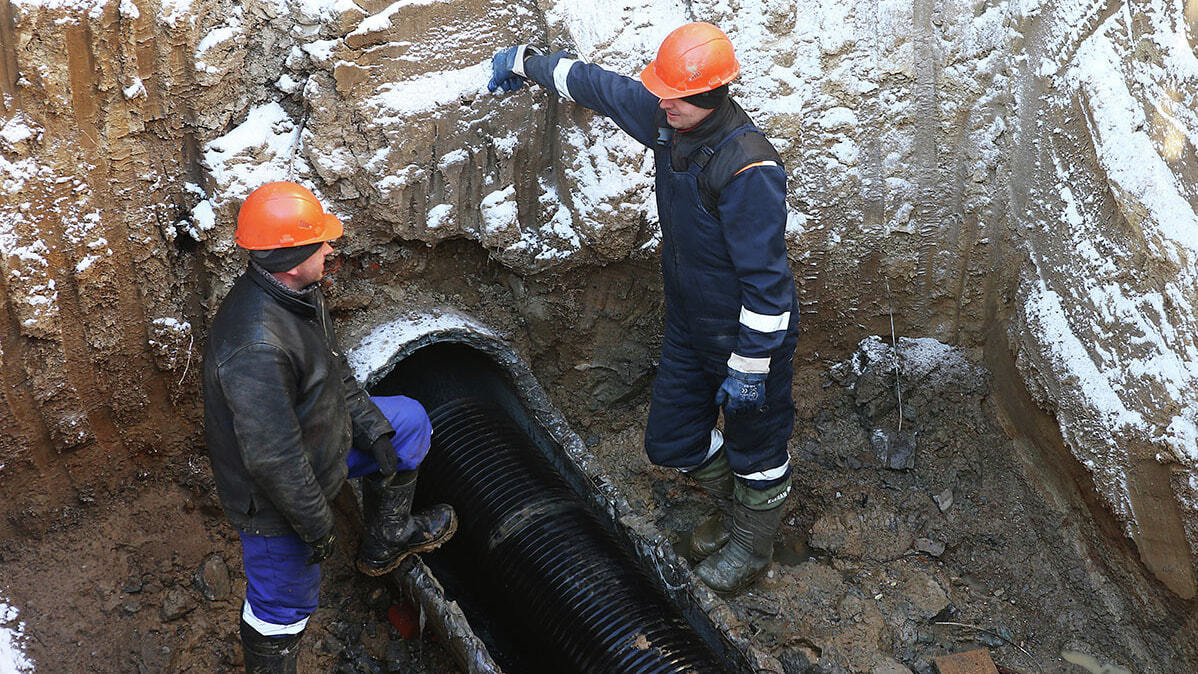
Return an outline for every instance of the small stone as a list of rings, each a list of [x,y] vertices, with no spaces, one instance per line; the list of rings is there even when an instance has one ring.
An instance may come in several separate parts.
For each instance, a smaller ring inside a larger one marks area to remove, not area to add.
[[[178,619],[188,614],[198,606],[194,597],[183,587],[176,585],[168,589],[160,608],[160,614],[163,621],[168,622]]]
[[[918,538],[915,543],[915,549],[938,559],[944,552],[946,548],[945,543],[925,538]]]
[[[933,496],[933,500],[938,506],[941,512],[946,512],[954,503],[954,496],[951,488],[946,488],[941,494]]]
[[[135,601],[129,601],[124,603],[122,607],[123,612],[127,615],[131,615],[135,614],[140,610],[141,606],[139,602]]]
[[[193,576],[193,586],[209,601],[223,600],[228,597],[231,590],[231,583],[228,569],[223,557],[215,553],[206,558],[203,563],[196,571]]]
[[[122,587],[122,592],[129,594],[136,594],[142,592],[144,586],[142,581],[140,575],[133,575],[126,580]]]

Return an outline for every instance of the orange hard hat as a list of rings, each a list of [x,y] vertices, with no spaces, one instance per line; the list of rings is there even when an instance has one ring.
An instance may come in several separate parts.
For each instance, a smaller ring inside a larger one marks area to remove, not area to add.
[[[299,246],[336,239],[343,234],[343,226],[337,217],[324,211],[318,199],[310,190],[294,182],[280,181],[265,184],[254,190],[246,199],[239,210],[235,240],[238,246],[251,250],[264,250]]]
[[[713,90],[733,80],[739,73],[739,65],[735,57],[731,41],[720,29],[710,23],[695,22],[686,24],[672,31],[663,41],[658,50],[656,59],[649,63],[640,76],[641,81],[650,92],[662,99],[675,99]]]

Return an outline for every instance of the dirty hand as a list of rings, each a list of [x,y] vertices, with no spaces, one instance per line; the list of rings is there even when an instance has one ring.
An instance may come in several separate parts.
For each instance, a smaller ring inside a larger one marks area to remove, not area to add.
[[[741,413],[751,411],[760,411],[764,404],[767,373],[744,373],[729,367],[727,377],[721,385],[716,394],[716,404],[724,406],[726,413]]]
[[[309,565],[313,565],[318,564],[331,556],[336,546],[336,539],[334,534],[330,531],[326,536],[317,541],[308,543],[312,551],[307,563]]]
[[[383,477],[389,477],[395,474],[398,460],[395,448],[392,442],[393,432],[379,437],[373,443],[370,450],[371,455],[375,460],[378,465],[378,470]]]
[[[492,77],[488,83],[488,90],[494,92],[500,89],[506,92],[514,91],[522,87],[526,81],[523,69],[523,61],[526,55],[538,54],[540,51],[528,45],[517,45],[497,52],[492,59]]]

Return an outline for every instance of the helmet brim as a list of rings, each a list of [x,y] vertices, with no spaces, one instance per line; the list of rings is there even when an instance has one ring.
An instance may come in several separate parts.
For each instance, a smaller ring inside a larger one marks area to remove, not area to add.
[[[728,75],[687,90],[677,89],[667,84],[657,73],[656,59],[647,65],[645,69],[640,73],[640,80],[647,90],[659,98],[665,100],[678,99],[693,95],[711,91],[734,80],[739,74],[739,65]]]
[[[344,234],[344,229],[340,220],[334,215],[330,213],[326,213],[322,221],[323,231],[320,237],[313,241],[331,241],[339,238]]]
[[[640,74],[640,79],[643,85],[649,92],[661,99],[666,100],[682,98],[689,95],[701,92],[693,91],[689,92],[676,89],[666,84],[657,73],[656,64],[656,58],[644,68]]]

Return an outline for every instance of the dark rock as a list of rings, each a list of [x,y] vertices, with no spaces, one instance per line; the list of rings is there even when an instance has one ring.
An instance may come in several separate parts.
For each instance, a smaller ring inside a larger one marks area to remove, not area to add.
[[[799,646],[798,648],[784,652],[779,658],[784,674],[821,674],[826,670],[818,665],[819,657],[818,650],[807,646]]]
[[[199,602],[183,587],[176,585],[168,589],[160,608],[160,614],[163,621],[168,622],[178,619],[186,615],[196,608]]]
[[[907,470],[913,467],[916,443],[914,434],[908,431],[902,431],[891,429],[874,429],[870,437],[870,444],[875,454],[884,466],[892,470]]]
[[[230,575],[226,564],[221,555],[214,553],[206,558],[203,563],[195,572],[193,576],[193,586],[209,601],[224,600],[229,596],[231,589]]]
[[[945,543],[925,538],[918,538],[915,543],[915,549],[931,556],[939,558],[944,552],[946,548]]]
[[[136,594],[142,592],[144,585],[139,573],[131,576],[127,579],[122,587],[122,592],[129,594]]]

